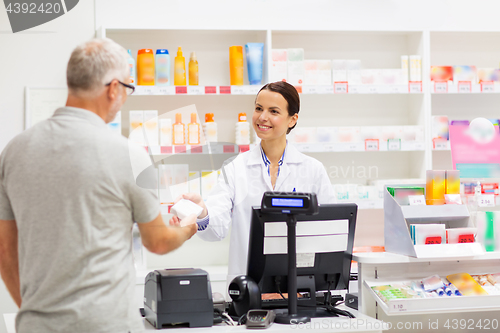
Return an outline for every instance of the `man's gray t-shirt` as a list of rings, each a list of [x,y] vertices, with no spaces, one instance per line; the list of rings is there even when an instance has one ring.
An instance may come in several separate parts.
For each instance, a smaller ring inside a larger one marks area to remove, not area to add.
[[[151,191],[137,186],[131,160],[146,166],[149,160],[144,148],[130,144],[127,139],[108,130],[104,121],[94,113],[82,109],[65,107],[57,110],[51,118],[36,125],[14,138],[0,155],[0,220],[16,220],[19,243],[19,263],[22,304],[16,320],[17,333],[34,332],[142,332],[144,329],[137,306],[133,304],[135,274],[131,249],[131,230],[134,222],[151,222],[160,212],[157,196]]]

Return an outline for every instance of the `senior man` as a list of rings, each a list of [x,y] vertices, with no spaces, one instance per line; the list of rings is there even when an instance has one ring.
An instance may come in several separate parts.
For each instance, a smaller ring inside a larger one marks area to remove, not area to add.
[[[12,297],[20,308],[16,320],[17,333],[34,332],[40,333],[69,332],[101,333],[110,332],[142,332],[144,328],[137,308],[132,304],[135,276],[131,246],[131,231],[134,220],[138,224],[144,246],[153,253],[164,254],[177,248],[194,234],[197,228],[195,223],[186,227],[167,227],[162,220],[157,196],[149,190],[138,185],[136,178],[148,180],[148,168],[137,177],[135,165],[152,164],[143,148],[130,144],[125,138],[109,131],[106,126],[115,116],[134,87],[128,84],[127,53],[122,47],[108,39],[95,39],[78,46],[71,55],[67,69],[68,99],[65,107],[56,110],[53,116],[18,135],[9,143],[0,156],[0,273]]]

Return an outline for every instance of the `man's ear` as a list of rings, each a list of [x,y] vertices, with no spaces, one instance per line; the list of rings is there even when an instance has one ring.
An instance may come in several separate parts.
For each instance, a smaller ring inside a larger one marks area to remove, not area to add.
[[[107,93],[108,98],[112,100],[116,99],[118,96],[118,86],[119,84],[117,80],[113,80],[107,88],[108,88]]]

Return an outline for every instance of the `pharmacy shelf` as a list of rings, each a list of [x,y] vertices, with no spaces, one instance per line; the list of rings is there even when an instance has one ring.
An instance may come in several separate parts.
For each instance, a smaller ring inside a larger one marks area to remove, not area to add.
[[[143,96],[147,95],[156,96],[170,96],[177,95],[181,96],[206,95],[256,95],[262,86],[260,85],[245,85],[241,86],[136,86],[135,93],[131,96]],[[300,86],[296,87],[299,93],[304,94],[318,94],[322,95],[337,94],[416,94],[422,93],[421,83],[406,85],[349,85],[346,83],[337,83],[333,85],[313,86]]]
[[[378,305],[387,315],[392,316],[415,314],[429,314],[427,313],[440,314],[463,312],[496,311],[500,310],[500,295],[464,296],[450,296],[435,298],[409,299],[403,299],[391,300],[386,303],[373,291],[371,287],[385,285],[395,284],[405,282],[403,281],[386,281],[382,282],[374,280],[365,280],[364,284],[370,291],[372,296],[376,300]]]
[[[375,150],[367,148],[366,143],[327,143],[293,144],[299,151],[304,153],[353,152],[361,152],[406,151],[424,151],[424,142],[402,142],[392,148],[388,145],[381,145],[380,149]],[[146,151],[152,155],[192,155],[215,154],[232,154],[246,152],[256,145],[255,144],[247,145],[239,145],[228,143],[218,143],[220,144],[202,145],[185,145],[163,146],[157,146],[145,147]]]
[[[500,93],[500,85],[495,83],[485,83],[479,84],[463,81],[465,82],[452,83],[454,82],[436,82],[432,81],[431,84],[431,93],[434,94],[496,94]]]

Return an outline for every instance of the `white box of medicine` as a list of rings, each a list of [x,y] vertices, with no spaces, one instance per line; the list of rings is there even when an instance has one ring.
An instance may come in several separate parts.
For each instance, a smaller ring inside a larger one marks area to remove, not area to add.
[[[193,214],[197,217],[203,212],[203,208],[189,200],[185,199],[181,199],[175,204],[171,207],[170,212],[172,214],[178,217],[181,221],[181,226],[184,226],[188,224],[183,225],[182,220],[187,217]]]
[[[407,84],[409,80],[409,59],[408,55],[402,55],[401,58],[401,66],[402,76],[402,80],[404,84]]]
[[[145,145],[145,140],[143,130],[144,117],[143,116],[144,114],[142,110],[131,110],[129,113],[129,140],[143,146]]]
[[[331,61],[329,60],[317,60],[318,76],[317,80],[318,80],[317,84],[320,85],[332,85],[332,76]]]
[[[271,54],[271,65],[270,82],[283,81],[288,81],[287,57],[287,49],[272,49]]]
[[[305,60],[304,63],[304,85],[317,85],[318,83],[318,65],[317,60]]]
[[[419,55],[410,55],[409,58],[409,64],[410,72],[409,81],[422,81],[422,77],[421,72],[422,72],[421,61],[421,56]]]
[[[159,137],[158,114],[158,110],[144,110],[144,122],[146,142],[147,146],[159,146]]]
[[[336,127],[317,127],[316,130],[316,142],[321,143],[333,143],[338,142],[338,128]]]
[[[291,84],[300,86],[304,84],[305,71],[304,62],[304,50],[301,48],[288,48],[287,51],[287,58],[288,62],[287,66],[288,76],[288,80],[287,82]]]
[[[160,119],[160,146],[172,146],[172,120],[170,119]]]

